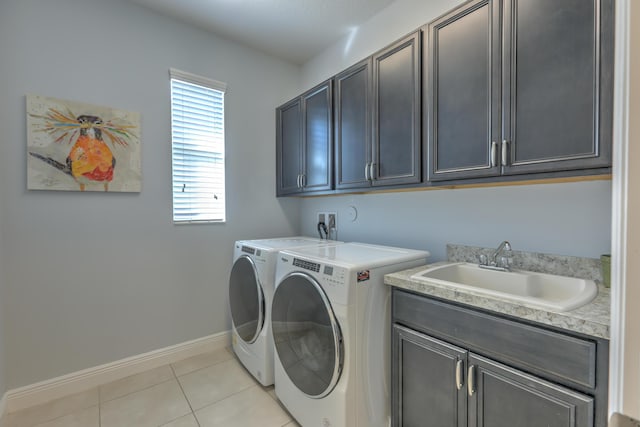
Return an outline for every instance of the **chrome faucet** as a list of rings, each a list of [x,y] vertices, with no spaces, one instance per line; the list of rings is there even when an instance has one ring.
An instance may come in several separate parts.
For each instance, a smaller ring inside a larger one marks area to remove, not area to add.
[[[489,261],[488,257],[483,254],[479,256],[479,267],[484,268],[502,271],[510,271],[509,258],[510,257],[504,256],[504,252],[510,252],[512,249],[510,243],[507,241],[503,241],[493,253],[491,256],[491,261]]]
[[[498,247],[492,255],[492,257],[493,265],[497,265],[498,261],[497,257],[505,251],[511,251],[511,246],[509,242],[507,241],[503,241]]]

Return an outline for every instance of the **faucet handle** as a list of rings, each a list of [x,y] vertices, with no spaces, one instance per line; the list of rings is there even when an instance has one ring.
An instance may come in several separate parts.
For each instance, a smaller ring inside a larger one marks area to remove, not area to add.
[[[507,270],[511,269],[510,268],[510,257],[506,256],[501,256],[498,261],[498,267],[501,267]]]
[[[488,265],[488,259],[487,255],[483,254],[479,254],[481,255],[478,255],[478,260],[480,265]]]

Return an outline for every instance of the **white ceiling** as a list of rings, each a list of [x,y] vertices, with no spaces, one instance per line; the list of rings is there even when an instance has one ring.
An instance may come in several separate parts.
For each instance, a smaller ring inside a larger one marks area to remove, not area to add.
[[[136,3],[154,10],[160,13],[174,17],[228,39],[236,41],[272,55],[297,64],[302,64],[345,36],[353,29],[363,23],[395,0],[130,0]]]

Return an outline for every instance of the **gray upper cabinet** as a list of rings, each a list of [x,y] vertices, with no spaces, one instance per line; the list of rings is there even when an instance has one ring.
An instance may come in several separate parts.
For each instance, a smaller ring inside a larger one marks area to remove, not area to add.
[[[368,176],[372,186],[377,186],[419,183],[422,179],[421,170],[421,32],[417,31],[374,55],[372,60],[373,68],[373,151]]]
[[[425,44],[425,57],[429,59],[424,74],[426,108],[425,119],[425,137],[430,148],[427,158],[429,162],[429,180],[494,176],[501,172],[496,162],[497,146],[494,142],[500,138],[500,83],[499,26],[495,25],[499,17],[499,8],[494,1],[482,0],[469,3],[431,23],[428,28],[429,42]]]
[[[276,137],[277,191],[277,196],[332,190],[333,186],[333,120],[332,97],[332,82],[328,80],[305,93],[301,96],[277,108],[276,113],[277,130]]]
[[[371,134],[371,94],[372,76],[371,57],[334,76],[335,108],[335,185],[337,189],[359,188],[372,186],[369,177],[369,167],[371,160],[372,145]]]
[[[276,109],[276,138],[277,148],[276,156],[277,194],[278,196],[297,193],[301,191],[300,182],[300,176],[303,169],[302,164],[302,153],[303,149],[302,140],[301,102],[299,97],[281,106]]]
[[[467,3],[428,25],[428,69],[424,76],[428,149],[428,179],[433,181],[611,167],[612,116],[613,0],[479,0]]]
[[[511,174],[602,167],[610,166],[611,160],[612,118],[613,0],[506,0],[504,5],[503,135],[505,156],[503,160],[504,174]]]
[[[335,188],[341,192],[386,186],[431,185],[447,181],[472,180],[483,182],[607,173],[611,167],[612,150],[614,23],[614,0],[470,0],[415,32],[394,43],[277,109],[277,196],[311,193],[327,194]]]
[[[302,95],[303,132],[304,140],[302,183],[304,191],[314,191],[331,190],[333,186],[333,120],[332,97],[332,81],[328,80],[315,88]]]

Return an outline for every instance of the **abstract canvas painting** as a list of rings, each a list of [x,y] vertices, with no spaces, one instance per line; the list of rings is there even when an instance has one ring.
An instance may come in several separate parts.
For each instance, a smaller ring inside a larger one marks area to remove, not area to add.
[[[133,192],[141,192],[141,163],[140,114],[100,106],[33,95],[26,96],[27,123],[27,189],[32,190]]]

